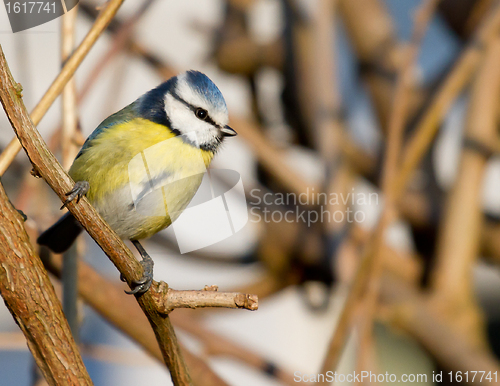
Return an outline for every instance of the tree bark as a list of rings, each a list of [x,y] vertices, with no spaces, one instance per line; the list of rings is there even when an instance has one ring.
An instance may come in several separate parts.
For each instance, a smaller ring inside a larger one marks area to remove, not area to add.
[[[62,310],[61,305],[46,272],[29,239],[24,227],[22,217],[11,205],[2,185],[0,184],[0,248],[0,292],[9,310],[27,339],[28,346],[49,385],[89,385],[93,384],[87,372]]]

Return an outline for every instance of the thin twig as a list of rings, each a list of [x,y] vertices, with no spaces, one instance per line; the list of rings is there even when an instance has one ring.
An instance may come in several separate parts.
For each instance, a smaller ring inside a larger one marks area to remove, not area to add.
[[[124,0],[110,0],[103,9],[97,18],[92,27],[84,39],[65,64],[63,68],[32,112],[30,116],[32,121],[36,127],[57,97],[62,91],[65,85],[71,78],[98,38],[106,28],[120,7]],[[21,149],[21,145],[15,136],[0,155],[0,176],[3,175],[18,153]]]
[[[63,88],[62,95],[62,136],[61,140],[62,154],[62,164],[65,169],[69,169],[74,158],[78,152],[78,148],[73,141],[78,125],[78,118],[76,94],[76,86],[75,79],[72,77]],[[77,16],[78,5],[69,12],[63,15],[61,19],[61,58],[63,63],[69,58],[74,49],[75,37],[75,28]]]
[[[136,12],[123,23],[119,23],[119,27],[114,35],[114,40],[110,48],[100,59],[96,64],[84,83],[84,84],[78,96],[79,104],[83,101],[92,87],[103,71],[112,60],[114,58],[118,55],[129,42],[131,36],[133,35],[135,26],[144,14],[155,1],[156,0],[144,0]],[[114,23],[118,24],[115,19]]]
[[[258,301],[257,296],[253,295],[239,293],[225,292],[218,292],[217,286],[205,287],[205,289],[200,291],[192,290],[175,290],[168,288],[164,285],[158,289],[165,291],[166,295],[162,298],[158,308],[161,312],[167,314],[177,308],[202,308],[211,307],[234,308],[242,308],[255,311],[258,307]]]

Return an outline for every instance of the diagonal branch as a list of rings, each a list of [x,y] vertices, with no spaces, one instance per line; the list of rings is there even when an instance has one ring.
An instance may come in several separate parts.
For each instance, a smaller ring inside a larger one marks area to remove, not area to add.
[[[33,166],[34,172],[45,180],[61,199],[65,199],[65,192],[71,190],[73,183],[68,175],[54,156],[48,149],[29,116],[20,95],[19,86],[14,80],[9,70],[2,50],[0,45],[0,99],[12,126],[20,142],[24,148]],[[122,241],[103,220],[84,197],[79,204],[69,203],[68,209],[94,239],[130,284],[133,279],[138,280],[142,274],[142,267]],[[169,317],[159,313],[156,309],[156,304],[152,294],[156,286],[139,298],[138,302],[147,316],[152,326],[175,385],[192,385],[191,381],[171,323]]]
[[[98,38],[106,28],[120,7],[124,0],[110,0],[98,16],[91,29],[75,51],[67,61],[59,74],[31,113],[31,120],[36,127],[57,97],[62,91],[66,84],[71,78]],[[21,144],[15,136],[12,140],[0,155],[0,177],[7,169],[21,149]]]

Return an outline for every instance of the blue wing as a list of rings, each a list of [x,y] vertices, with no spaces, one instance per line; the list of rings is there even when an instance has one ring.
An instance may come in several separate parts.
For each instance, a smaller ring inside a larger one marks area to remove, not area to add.
[[[136,108],[137,104],[137,101],[132,103],[116,113],[111,115],[102,122],[91,134],[86,140],[76,157],[75,160],[81,156],[88,148],[92,146],[92,141],[109,128],[117,124],[123,123],[131,120],[137,117],[137,112]]]

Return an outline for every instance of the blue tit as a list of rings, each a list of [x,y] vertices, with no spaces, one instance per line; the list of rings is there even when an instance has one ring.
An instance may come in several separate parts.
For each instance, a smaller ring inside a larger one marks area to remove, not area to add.
[[[64,205],[85,195],[107,223],[123,240],[131,240],[141,255],[145,275],[138,281],[133,283],[133,290],[128,293],[144,293],[150,288],[153,276],[153,262],[138,240],[149,237],[170,225],[187,206],[200,186],[203,174],[226,137],[237,135],[228,125],[228,111],[222,94],[215,84],[204,74],[196,71],[189,71],[170,79],[103,121],[87,139],[68,172],[76,183]],[[39,236],[37,242],[60,254],[68,249],[83,229],[70,213],[66,213],[61,219]]]

